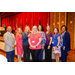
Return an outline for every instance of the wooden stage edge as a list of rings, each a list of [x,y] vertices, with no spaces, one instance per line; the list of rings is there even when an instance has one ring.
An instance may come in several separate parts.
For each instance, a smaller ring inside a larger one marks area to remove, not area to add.
[[[4,50],[0,49],[1,52],[6,53]],[[52,59],[52,62],[55,62],[55,59]],[[42,62],[45,62],[45,59],[43,59]],[[14,56],[17,58],[17,55]],[[32,60],[29,61],[32,62]],[[23,56],[22,59],[23,61]],[[61,57],[60,58],[61,60]]]

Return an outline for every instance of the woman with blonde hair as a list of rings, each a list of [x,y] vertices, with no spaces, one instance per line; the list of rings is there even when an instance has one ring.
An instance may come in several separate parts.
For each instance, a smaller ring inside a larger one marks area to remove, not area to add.
[[[28,40],[28,36],[30,32],[30,30],[29,26],[26,25],[25,28],[25,30],[22,35],[23,43],[23,51],[24,53],[23,54],[24,62],[29,62],[30,60],[30,53]]]
[[[23,39],[22,41],[22,29],[21,28],[17,28],[16,39],[16,45],[18,58],[18,61],[21,62],[21,57],[23,53],[23,48],[22,45],[23,47],[22,43]]]

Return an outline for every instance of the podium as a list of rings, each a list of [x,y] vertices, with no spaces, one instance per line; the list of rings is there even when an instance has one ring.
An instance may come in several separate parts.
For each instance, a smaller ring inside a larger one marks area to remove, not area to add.
[[[3,38],[4,33],[8,32],[6,31],[0,31],[0,36],[2,36]]]
[[[0,36],[4,37],[3,36],[5,32],[6,32],[4,28],[2,27],[0,27]]]
[[[7,30],[6,30],[2,27],[0,27],[0,35],[2,38],[5,32],[6,34]],[[15,34],[15,30],[12,30],[12,33]]]

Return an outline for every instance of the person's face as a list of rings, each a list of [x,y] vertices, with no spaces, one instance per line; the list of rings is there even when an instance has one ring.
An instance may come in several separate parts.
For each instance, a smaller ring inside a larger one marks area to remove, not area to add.
[[[51,30],[50,29],[49,25],[48,27],[47,25],[47,31]]]
[[[57,31],[58,32],[56,28],[54,30],[55,35],[56,33],[57,35]]]
[[[33,33],[36,33],[37,32],[37,28],[33,28]]]
[[[18,33],[21,34],[22,32],[21,28],[20,30],[19,28]]]
[[[29,32],[29,27],[26,27],[26,32]]]
[[[41,29],[42,29],[40,25],[39,24],[38,30],[41,31]]]
[[[7,31],[10,32],[12,32],[12,28],[10,26]]]
[[[62,27],[62,32],[66,31],[65,30],[65,27]]]

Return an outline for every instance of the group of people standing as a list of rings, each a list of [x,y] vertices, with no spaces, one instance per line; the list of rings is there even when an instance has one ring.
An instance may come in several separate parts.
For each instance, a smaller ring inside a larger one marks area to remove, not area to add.
[[[7,28],[7,32],[4,34],[5,48],[4,50],[6,51],[6,56],[9,62],[12,61],[10,62],[14,62],[15,48],[16,45],[17,51],[17,53],[19,62],[21,62],[21,57],[23,53],[23,56],[24,62],[29,62],[30,60],[30,54],[31,52],[33,62],[37,62],[40,61],[40,63],[43,59],[43,52],[45,49],[45,62],[52,62],[52,52],[54,53],[56,62],[59,62],[59,54],[61,54],[61,58],[62,62],[66,62],[67,60],[67,54],[69,50],[70,52],[70,35],[68,31],[67,32],[67,28],[64,24],[61,28],[62,32],[60,36],[59,31],[59,29],[58,28],[54,28],[54,35],[51,31],[51,29],[49,25],[47,25],[46,30],[46,32],[44,32],[44,28],[43,25],[39,25],[37,28],[37,26],[33,26],[32,28],[32,32],[30,32],[30,30],[29,26],[26,25],[25,27],[25,31],[23,33],[21,28],[17,28],[17,32],[15,36],[14,35],[13,33],[12,35],[12,30],[11,26],[8,26]],[[15,40],[16,40],[16,44],[15,45]]]

